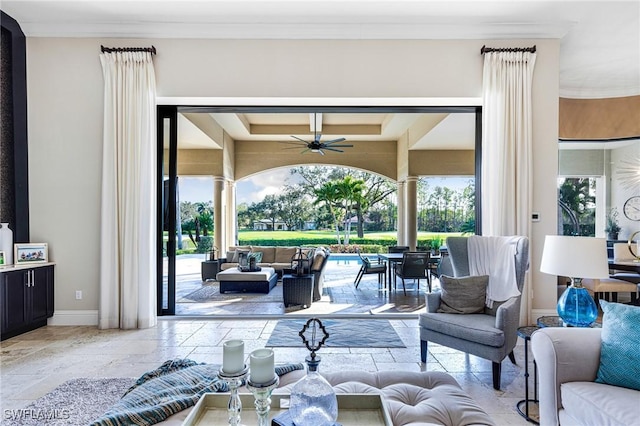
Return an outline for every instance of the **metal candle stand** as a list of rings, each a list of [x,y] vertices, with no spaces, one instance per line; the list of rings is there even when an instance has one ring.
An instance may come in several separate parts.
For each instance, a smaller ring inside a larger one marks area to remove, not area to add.
[[[279,377],[276,375],[272,381],[267,383],[253,383],[251,380],[251,376],[249,376],[246,387],[252,392],[255,398],[255,406],[258,419],[258,426],[269,426],[269,415],[271,400],[271,395],[273,391],[279,384]]]
[[[239,426],[241,421],[242,403],[238,394],[238,389],[242,384],[248,373],[249,369],[245,364],[244,368],[238,372],[232,373],[225,373],[221,367],[217,376],[228,384],[230,392],[230,397],[228,405],[228,424],[232,426]]]

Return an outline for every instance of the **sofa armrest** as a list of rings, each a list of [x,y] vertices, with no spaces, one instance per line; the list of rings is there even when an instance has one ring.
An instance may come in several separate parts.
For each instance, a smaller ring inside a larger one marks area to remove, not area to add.
[[[601,329],[581,328],[547,327],[534,332],[531,341],[531,349],[538,368],[539,383],[540,425],[559,425],[558,411],[561,407],[560,385],[567,382],[582,381],[591,382],[595,380],[600,362]]]

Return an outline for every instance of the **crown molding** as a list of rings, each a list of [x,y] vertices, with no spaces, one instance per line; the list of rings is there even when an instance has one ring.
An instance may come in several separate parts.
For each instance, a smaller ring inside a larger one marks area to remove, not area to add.
[[[329,22],[321,23],[313,22],[297,23],[281,22],[259,23],[194,23],[188,22],[178,23],[86,22],[42,23],[24,22],[20,24],[27,37],[124,38],[190,38],[213,39],[386,39],[394,40],[411,39],[433,39],[437,40],[454,39],[560,39],[571,29],[572,23],[533,23],[529,22],[513,23],[434,23],[430,22],[414,23],[347,23]]]

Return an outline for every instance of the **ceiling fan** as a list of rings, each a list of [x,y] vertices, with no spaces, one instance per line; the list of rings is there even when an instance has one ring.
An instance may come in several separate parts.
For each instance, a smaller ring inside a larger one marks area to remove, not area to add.
[[[347,140],[343,137],[327,141],[320,141],[322,134],[317,131],[318,117],[315,112],[313,115],[313,123],[314,137],[313,141],[308,141],[293,135],[290,136],[297,140],[283,143],[295,144],[295,147],[284,148],[287,149],[297,149],[301,147],[305,147],[301,153],[311,152],[318,153],[322,155],[326,155],[322,150],[338,152],[345,152],[342,150],[336,148],[344,148],[353,147],[353,145],[348,144],[346,145],[337,143]],[[320,121],[322,115],[320,113]]]

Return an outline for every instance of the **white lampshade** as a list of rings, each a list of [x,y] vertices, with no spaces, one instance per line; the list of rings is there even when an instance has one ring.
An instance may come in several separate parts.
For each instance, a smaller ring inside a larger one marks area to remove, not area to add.
[[[609,278],[609,269],[606,242],[604,238],[569,236],[547,235],[545,241],[540,269],[540,272],[573,278]]]

